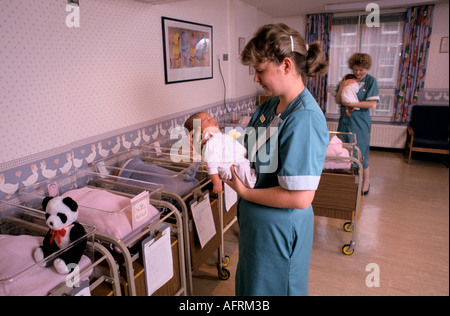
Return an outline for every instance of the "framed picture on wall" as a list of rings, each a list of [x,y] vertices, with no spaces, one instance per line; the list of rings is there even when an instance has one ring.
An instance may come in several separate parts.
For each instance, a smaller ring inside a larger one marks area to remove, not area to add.
[[[165,83],[169,84],[196,80],[213,79],[213,30],[212,26],[203,24],[174,19],[166,17],[162,17],[163,50],[164,54]]]

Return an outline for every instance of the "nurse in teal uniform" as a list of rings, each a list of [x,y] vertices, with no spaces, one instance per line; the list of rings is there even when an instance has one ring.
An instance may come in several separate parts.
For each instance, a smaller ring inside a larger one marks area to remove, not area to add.
[[[341,82],[337,89],[336,100],[336,104],[342,104],[338,128],[338,132],[351,132],[356,134],[357,145],[360,150],[363,161],[363,195],[368,195],[370,186],[369,170],[370,135],[371,129],[371,116],[370,109],[375,108],[379,99],[379,90],[377,80],[366,72],[372,67],[372,60],[369,54],[357,53],[350,57],[348,63],[350,68],[355,75],[360,85],[360,89],[357,94],[359,102],[355,103],[346,103],[341,100],[341,95],[344,82]],[[347,106],[347,112],[345,108]]]
[[[257,109],[250,122],[247,131],[247,141],[249,160],[253,161],[258,178],[255,188],[249,189],[234,175],[232,181],[226,181],[239,195],[238,207],[239,235],[239,259],[236,276],[236,295],[308,295],[309,267],[312,249],[314,217],[311,204],[319,182],[324,163],[329,137],[324,114],[304,84],[306,76],[326,73],[327,65],[322,60],[322,52],[318,43],[314,43],[308,48],[303,38],[299,33],[283,24],[262,26],[255,36],[246,46],[241,56],[241,63],[255,67],[254,81],[260,84],[270,98]]]

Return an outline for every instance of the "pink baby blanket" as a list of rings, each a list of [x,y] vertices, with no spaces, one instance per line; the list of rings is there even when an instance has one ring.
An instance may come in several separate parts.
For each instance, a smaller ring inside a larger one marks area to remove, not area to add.
[[[96,226],[98,232],[113,236],[119,239],[123,239],[133,231],[132,227],[131,202],[130,198],[115,194],[104,190],[94,188],[85,187],[69,191],[63,194],[64,197],[69,196],[76,201],[79,207],[79,214],[78,221],[84,223]],[[150,205],[149,207],[150,216],[153,220],[158,218],[159,212],[154,206]]]
[[[326,157],[350,157],[349,152],[346,148],[343,148],[342,141],[335,135],[330,141],[326,151]],[[350,160],[344,159],[329,159],[327,158],[325,162],[324,169],[350,169],[351,165]]]

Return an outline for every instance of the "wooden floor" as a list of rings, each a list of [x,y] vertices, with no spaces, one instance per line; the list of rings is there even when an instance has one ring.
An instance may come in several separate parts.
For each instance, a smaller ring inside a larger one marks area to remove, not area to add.
[[[413,155],[412,163],[407,165],[402,153],[371,150],[371,183],[370,194],[362,199],[362,210],[353,237],[357,242],[355,253],[351,256],[346,256],[341,253],[341,247],[352,239],[352,233],[344,232],[342,226],[345,221],[320,217],[315,218],[314,242],[310,270],[310,296],[357,296],[385,295],[394,296],[422,296],[449,295],[449,169],[440,155],[427,156]],[[228,268],[232,275],[228,281],[218,281],[215,263],[217,258],[210,258],[194,276],[194,295],[209,296],[234,296],[234,279],[238,255],[237,239],[239,226],[235,224],[225,235],[225,253],[231,257],[231,262]],[[379,279],[379,286],[375,283]]]

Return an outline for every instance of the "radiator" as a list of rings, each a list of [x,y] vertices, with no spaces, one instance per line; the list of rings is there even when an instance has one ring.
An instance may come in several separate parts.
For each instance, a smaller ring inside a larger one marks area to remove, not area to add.
[[[401,149],[405,148],[406,138],[406,134],[407,126],[401,126],[382,124],[372,124],[371,137],[370,145],[374,147],[392,148],[397,149]],[[338,126],[338,122],[334,121],[328,121],[327,124],[329,131],[336,131]]]

